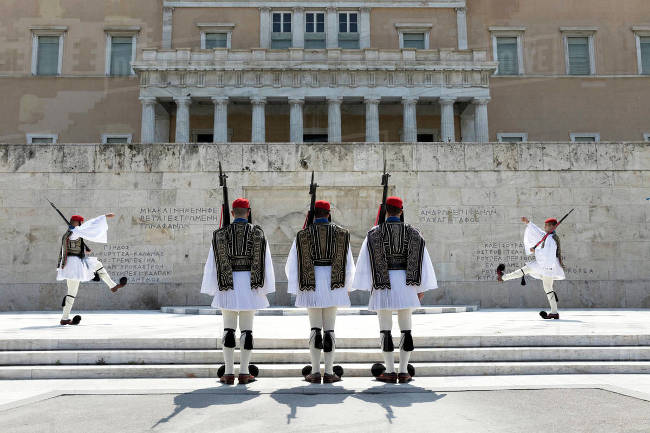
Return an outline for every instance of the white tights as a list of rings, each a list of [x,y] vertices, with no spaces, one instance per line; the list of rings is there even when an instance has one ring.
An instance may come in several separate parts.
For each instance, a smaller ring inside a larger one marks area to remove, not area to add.
[[[333,374],[333,367],[335,348],[335,341],[334,330],[336,318],[337,307],[329,307],[327,308],[308,308],[308,313],[311,330],[309,344],[312,369],[312,373],[320,373],[320,367],[321,349],[315,347],[317,333],[323,335],[328,331],[332,339],[332,350],[329,352],[324,352],[325,368],[325,373],[329,374]]]
[[[412,326],[412,309],[399,309],[397,312],[400,331],[410,331]],[[392,330],[392,314],[393,310],[379,310],[378,315],[380,331],[388,331]],[[404,339],[402,333],[402,337],[400,345],[399,364],[399,373],[407,373],[407,368],[411,353],[411,351],[406,351],[402,348]],[[382,355],[383,353],[387,373],[391,373],[395,372],[394,359],[394,352],[386,352],[382,350]],[[382,332],[380,344],[383,350],[383,340],[386,336]]]
[[[224,328],[224,342],[227,333],[225,329],[237,330],[237,322],[239,317],[239,327],[241,332],[240,341],[240,369],[239,374],[249,374],[249,366],[252,350],[248,350],[244,349],[245,337],[245,331],[252,331],[253,327],[253,322],[255,311],[236,311],[223,309],[222,313]],[[224,345],[223,350],[225,369],[225,374],[234,374],[234,356],[235,348],[225,347]]]

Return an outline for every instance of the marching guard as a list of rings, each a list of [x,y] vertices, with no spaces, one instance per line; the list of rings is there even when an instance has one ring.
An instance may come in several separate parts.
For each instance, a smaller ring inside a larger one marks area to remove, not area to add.
[[[559,237],[555,231],[561,223],[573,210],[572,210],[559,221],[554,218],[546,219],[543,231],[526,217],[522,217],[521,221],[527,224],[524,234],[524,243],[526,254],[535,254],[535,261],[530,262],[521,268],[504,275],[506,264],[500,264],[497,268],[497,281],[502,282],[521,277],[521,284],[526,285],[525,275],[529,275],[534,278],[542,280],[544,290],[551,308],[551,312],[540,311],[540,316],[544,319],[559,319],[558,304],[558,297],[553,288],[554,280],[565,280],[564,265],[562,259]]]
[[[259,370],[253,365],[249,365],[253,346],[253,321],[256,310],[268,307],[269,303],[266,295],[275,291],[275,279],[270,249],[262,228],[252,224],[251,211],[249,200],[245,198],[238,198],[232,204],[232,213],[229,212],[226,179],[226,175],[222,173],[220,164],[220,184],[223,188],[224,200],[222,207],[223,226],[214,231],[210,249],[204,269],[201,292],[213,296],[212,307],[221,308],[224,328],[222,341],[224,362],[225,366],[218,370],[221,384],[234,385],[234,353],[236,345],[235,334],[238,319],[240,332],[240,364],[238,384],[246,384],[255,380]],[[230,214],[235,220],[230,223]]]
[[[352,289],[370,291],[369,310],[377,311],[379,322],[381,347],[385,365],[375,364],[371,371],[378,381],[393,383],[405,383],[411,381],[415,370],[409,364],[410,355],[414,348],[411,332],[411,318],[413,309],[418,307],[425,291],[438,288],[434,269],[423,239],[418,230],[404,222],[403,201],[400,197],[386,197],[389,174],[384,173],[382,180],[384,187],[383,201],[377,220],[377,225],[369,231],[361,247]],[[395,373],[394,358],[394,346],[392,336],[392,312],[397,310],[398,322],[401,333],[399,360],[399,373]]]
[[[311,330],[309,342],[311,365],[303,368],[303,375],[306,381],[312,383],[332,383],[340,381],[344,370],[339,366],[334,366],[334,358],[336,343],[334,332],[337,308],[350,306],[349,292],[355,270],[354,262],[350,246],[350,234],[347,230],[331,222],[330,203],[322,200],[316,200],[316,185],[313,178],[310,186],[311,202],[310,209],[303,230],[299,231],[292,245],[285,268],[288,281],[288,292],[296,295],[295,306],[307,308]],[[324,375],[320,373],[321,350],[323,351],[325,364]]]
[[[108,228],[107,219],[116,216],[112,213],[102,215],[84,222],[84,218],[79,215],[73,215],[69,222],[58,209],[50,202],[52,206],[68,224],[68,229],[62,238],[57,269],[57,281],[67,280],[67,292],[62,301],[63,312],[59,325],[79,325],[82,316],[76,314],[71,320],[69,316],[78,292],[80,282],[95,281],[101,280],[114,292],[123,287],[127,284],[127,277],[121,277],[119,283],[115,283],[101,263],[97,258],[87,255],[92,252],[85,241],[101,243],[107,243],[107,234]]]

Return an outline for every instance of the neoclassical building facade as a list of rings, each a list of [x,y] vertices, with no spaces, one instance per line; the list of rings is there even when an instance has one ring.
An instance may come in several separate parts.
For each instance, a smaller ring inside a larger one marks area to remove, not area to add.
[[[650,140],[649,104],[650,96],[650,10],[644,0],[629,0],[614,13],[606,0],[535,2],[492,0],[448,0],[426,1],[396,0],[305,2],[290,0],[271,1],[151,0],[138,1],[27,0],[10,4],[0,19],[0,87],[5,99],[0,118],[0,141],[5,142],[301,142],[361,142],[632,141]]]

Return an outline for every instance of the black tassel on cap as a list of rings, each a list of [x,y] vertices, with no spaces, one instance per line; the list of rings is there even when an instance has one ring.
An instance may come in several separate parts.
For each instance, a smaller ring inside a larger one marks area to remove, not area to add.
[[[334,347],[334,339],[332,335],[334,331],[332,330],[326,330],[325,332],[323,346],[323,351],[326,352],[332,352]]]
[[[318,328],[314,327],[316,328],[311,328],[312,333],[312,337],[314,340],[314,348],[319,349],[323,349],[323,337],[321,333],[321,328]]]
[[[252,350],[253,348],[253,339],[252,330],[244,330],[246,331],[242,331],[242,335],[244,338],[243,348],[246,350]]]
[[[224,328],[223,345],[225,347],[230,348],[234,348],[236,347],[235,334],[235,330],[231,328]]]
[[[409,352],[414,350],[414,345],[412,337],[411,332],[410,330],[403,330],[405,331],[401,331],[402,335],[401,341],[400,344],[400,348],[405,351]]]
[[[392,335],[390,330],[386,330],[384,331],[380,331],[383,337],[382,344],[382,351],[387,352],[393,352],[394,350],[394,346],[392,338]]]

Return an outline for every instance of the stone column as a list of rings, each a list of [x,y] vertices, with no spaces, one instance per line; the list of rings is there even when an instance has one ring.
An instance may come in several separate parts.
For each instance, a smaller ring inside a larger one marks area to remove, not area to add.
[[[328,142],[336,143],[340,143],[342,139],[341,126],[341,105],[344,98],[337,96],[333,97],[327,97],[328,107]]]
[[[467,33],[467,29],[466,8],[462,7],[460,8],[456,8],[457,22],[457,26],[458,50],[464,50],[468,48]]]
[[[155,111],[156,97],[139,97],[142,105],[141,134],[140,141],[144,144],[149,144],[154,142],[155,126]]]
[[[455,98],[440,98],[439,102],[441,107],[441,141],[446,142],[455,142],[455,137],[454,108]]]
[[[265,111],[266,97],[251,97],[252,111],[252,122],[251,141],[254,143],[261,143],[265,142]]]
[[[375,143],[379,142],[379,114],[378,109],[380,101],[380,97],[364,97],[365,109],[365,123],[366,127],[365,130],[366,142],[370,142]]]
[[[289,98],[290,112],[290,141],[293,143],[303,143],[303,112],[304,98]]]
[[[337,9],[334,7],[327,7],[327,18],[326,48],[338,48],[338,18]]]
[[[487,105],[490,99],[491,98],[475,98],[473,102],[475,105],[475,119],[476,141],[479,142],[489,142],[489,135],[488,116]]]
[[[217,96],[211,98],[213,102],[214,106],[213,129],[213,143],[228,143],[228,126],[227,119],[229,98],[226,96]]]
[[[260,10],[260,48],[264,48],[268,49],[270,48],[271,18],[270,7],[261,7]]]
[[[163,7],[162,12],[162,43],[161,45],[163,49],[172,49],[172,40],[173,18],[173,7]]]
[[[417,131],[416,108],[418,97],[402,97],[403,111],[403,141],[411,143],[417,142]]]
[[[475,108],[474,104],[469,103],[461,115],[461,134],[463,142],[476,142],[476,131],[474,119]]]
[[[155,124],[154,143],[170,143],[170,119],[169,114],[165,108],[159,103],[154,104],[155,118]]]
[[[185,96],[173,97],[176,104],[176,112],[175,135],[175,143],[186,143],[190,141],[190,125],[189,110],[191,102],[191,97]]]
[[[304,34],[305,30],[304,17],[304,7],[293,7],[292,22],[292,48],[304,48]]]
[[[359,37],[360,49],[370,48],[370,7],[361,7],[358,26],[359,26]]]

